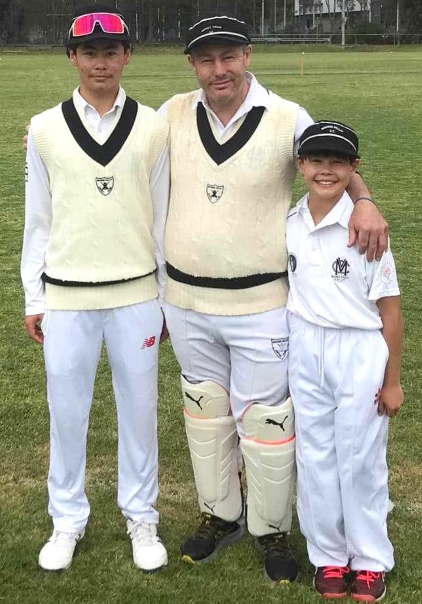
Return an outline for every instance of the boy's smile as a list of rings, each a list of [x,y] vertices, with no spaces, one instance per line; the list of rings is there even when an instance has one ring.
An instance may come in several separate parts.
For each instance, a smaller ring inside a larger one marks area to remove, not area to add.
[[[335,203],[340,199],[349,184],[352,175],[356,170],[358,163],[358,159],[350,160],[345,158],[330,156],[326,157],[322,156],[309,156],[309,157],[297,159],[298,168],[301,173],[308,188],[310,200]]]

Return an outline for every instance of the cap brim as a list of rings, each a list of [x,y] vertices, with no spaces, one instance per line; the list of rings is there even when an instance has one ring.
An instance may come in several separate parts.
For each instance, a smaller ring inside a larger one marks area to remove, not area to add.
[[[93,41],[103,39],[110,40],[118,42],[131,42],[130,38],[126,33],[121,34],[117,34],[107,33],[100,31],[95,31],[85,36],[70,37],[66,45],[75,45],[84,44]]]
[[[248,46],[251,42],[243,37],[244,36],[225,34],[213,34],[209,36],[201,38],[201,39],[194,41],[184,50],[184,54],[191,54],[192,50],[193,50],[201,46],[216,45],[230,44],[237,45],[241,45]]]

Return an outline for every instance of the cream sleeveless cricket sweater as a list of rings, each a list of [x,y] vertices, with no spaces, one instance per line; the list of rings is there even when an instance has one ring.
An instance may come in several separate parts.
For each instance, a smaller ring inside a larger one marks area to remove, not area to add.
[[[110,308],[146,301],[157,296],[152,230],[153,212],[149,183],[151,171],[167,141],[168,125],[155,111],[128,98],[109,136],[103,144],[75,108],[72,99],[32,118],[31,126],[38,152],[48,172],[52,202],[52,222],[45,260],[46,308],[66,310]]]
[[[165,241],[168,276],[165,298],[168,302],[179,307],[216,315],[241,315],[267,311],[285,305],[287,297],[287,258],[285,238],[286,217],[290,204],[295,171],[293,152],[298,106],[271,93],[269,99],[269,108],[257,107],[252,109],[234,135],[222,145],[216,141],[203,105],[199,104],[196,111],[191,108],[197,92],[174,96],[168,107],[171,137],[171,194]]]

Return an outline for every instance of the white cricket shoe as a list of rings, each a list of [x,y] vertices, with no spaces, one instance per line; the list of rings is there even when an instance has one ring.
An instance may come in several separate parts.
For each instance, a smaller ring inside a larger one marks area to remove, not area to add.
[[[132,541],[133,559],[136,567],[147,572],[152,572],[160,569],[168,563],[168,559],[167,552],[165,548],[157,534],[157,526],[154,524],[149,524],[143,521],[135,522],[129,519],[127,521],[127,533],[130,537]]]
[[[72,562],[73,556],[77,544],[83,537],[85,533],[83,529],[80,533],[74,532],[65,532],[54,529],[53,534],[40,551],[38,562],[43,569],[53,571],[63,570],[69,568]]]

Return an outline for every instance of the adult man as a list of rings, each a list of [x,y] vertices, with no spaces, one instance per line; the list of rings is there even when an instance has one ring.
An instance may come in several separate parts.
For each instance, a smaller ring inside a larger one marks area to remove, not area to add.
[[[77,542],[83,537],[90,510],[84,487],[88,419],[96,370],[103,340],[106,344],[112,372],[118,419],[118,504],[127,520],[127,529],[132,541],[134,564],[144,571],[153,571],[167,564],[167,553],[157,534],[158,514],[154,507],[157,495],[157,446],[156,423],[158,346],[163,323],[162,313],[157,302],[156,268],[163,272],[162,238],[168,202],[168,124],[152,110],[130,99],[119,85],[123,69],[130,61],[130,36],[124,17],[106,7],[93,5],[77,11],[70,27],[67,49],[71,64],[77,68],[81,82],[71,99],[33,118],[28,139],[25,231],[22,260],[22,276],[26,298],[25,326],[29,336],[44,346],[50,416],[49,512],[53,520],[54,532],[39,554],[39,565],[46,570],[60,570],[70,566]]]
[[[286,273],[285,222],[295,175],[294,143],[312,120],[302,108],[265,90],[247,70],[250,59],[250,39],[244,22],[228,17],[214,17],[197,22],[188,32],[185,51],[202,90],[173,97],[160,110],[170,121],[171,141],[171,194],[166,233],[166,253],[168,277],[165,294],[165,315],[174,350],[180,364],[186,428],[202,517],[200,528],[182,546],[182,557],[189,562],[207,562],[222,545],[238,540],[244,534],[243,503],[239,480],[237,451],[238,437],[245,464],[248,487],[247,514],[248,528],[263,549],[265,573],[274,582],[294,582],[299,571],[288,542],[292,511],[291,501],[294,481],[294,425],[287,381],[288,333],[285,310],[287,287]],[[384,224],[370,201],[361,201],[351,229],[361,230],[368,212],[370,222]],[[358,175],[349,189],[354,201],[369,193]]]

